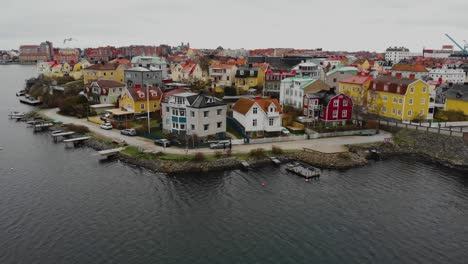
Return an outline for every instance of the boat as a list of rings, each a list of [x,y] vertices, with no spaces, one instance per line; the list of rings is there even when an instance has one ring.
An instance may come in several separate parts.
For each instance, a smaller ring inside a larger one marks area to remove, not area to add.
[[[321,170],[312,166],[299,162],[294,162],[286,165],[286,171],[290,172],[307,179],[312,178],[316,178],[320,177],[321,171]]]
[[[15,94],[17,95],[15,96],[25,96],[26,92],[25,94],[25,90],[21,90]]]
[[[20,99],[19,101],[22,103],[32,105],[38,105],[42,103],[41,101],[32,96],[26,95],[25,97]]]
[[[12,119],[18,119],[16,120],[20,119],[25,118],[26,114],[22,112],[21,112],[13,111],[15,112],[10,112],[8,115],[9,118]]]
[[[278,158],[274,157],[270,157],[270,160],[276,165],[280,165],[281,163],[281,162]]]

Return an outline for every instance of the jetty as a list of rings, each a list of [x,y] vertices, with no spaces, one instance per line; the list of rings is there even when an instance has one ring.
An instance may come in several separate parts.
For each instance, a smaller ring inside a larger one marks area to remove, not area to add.
[[[60,138],[68,138],[75,134],[76,133],[71,131],[69,132],[65,132],[51,133],[51,135],[53,139],[54,142],[58,142]]]
[[[25,118],[26,114],[25,116],[25,113],[21,112],[16,112],[17,111],[13,112],[10,112],[8,115],[9,119],[15,119],[19,120]]]
[[[40,123],[32,125],[34,130],[34,132],[38,132],[46,130],[53,126],[55,124],[50,123],[40,122]]]
[[[106,159],[113,156],[117,154],[121,151],[125,149],[126,148],[120,147],[122,148],[117,148],[105,150],[99,151],[97,153],[99,156]]]
[[[85,141],[90,139],[92,137],[87,136],[83,137],[73,138],[64,140],[62,141],[68,145],[70,143],[75,147],[81,144]]]
[[[286,165],[286,171],[290,172],[307,179],[312,178],[316,178],[320,177],[321,171],[320,169],[304,164],[300,162],[294,162]]]
[[[249,163],[245,161],[241,161],[242,168],[246,170],[248,170],[250,168],[250,164]]]

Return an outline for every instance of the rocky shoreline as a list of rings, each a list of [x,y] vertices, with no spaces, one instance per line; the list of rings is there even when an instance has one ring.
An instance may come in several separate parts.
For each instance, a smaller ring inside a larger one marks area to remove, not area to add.
[[[349,152],[339,153],[324,153],[312,151],[308,152],[301,151],[277,155],[275,156],[283,162],[294,161],[300,161],[324,169],[344,169],[363,166],[367,165],[371,159],[389,159],[396,156],[407,155],[415,155],[422,158],[426,161],[434,162],[450,168],[468,170],[468,146],[464,144],[463,139],[430,133],[425,133],[417,131],[402,130],[394,134],[394,143],[384,143],[355,145],[349,146]],[[145,168],[151,171],[169,174],[178,174],[190,172],[199,172],[220,171],[238,169],[242,168],[241,160],[234,156],[217,158],[216,162],[210,161],[176,161],[157,159],[144,159],[120,153],[115,157],[119,160],[128,164]],[[94,138],[85,143],[86,146],[98,150],[110,149],[116,146]],[[246,161],[253,167],[273,165],[271,161],[267,156],[262,158],[248,158]]]

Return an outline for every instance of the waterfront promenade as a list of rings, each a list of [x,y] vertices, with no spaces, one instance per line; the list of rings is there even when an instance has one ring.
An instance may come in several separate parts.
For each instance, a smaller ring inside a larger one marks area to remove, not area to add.
[[[390,133],[380,130],[380,134],[369,136],[353,136],[326,138],[306,140],[257,144],[234,145],[232,149],[232,153],[246,153],[253,149],[262,148],[269,151],[273,146],[277,146],[285,150],[300,150],[306,148],[325,153],[347,152],[346,145],[360,144],[382,142],[387,138],[393,137]],[[140,137],[132,137],[121,135],[119,130],[115,129],[109,130],[103,130],[97,124],[89,122],[85,119],[81,119],[60,115],[57,108],[42,110],[40,113],[49,118],[54,120],[58,120],[64,123],[71,123],[88,127],[91,132],[99,136],[115,140],[123,140],[130,145],[140,147],[145,150],[150,151],[161,151],[173,154],[185,154],[185,149],[172,147],[164,148],[154,144],[152,140]],[[207,148],[200,148],[198,149],[190,149],[189,153],[201,152],[204,153],[213,153],[220,150],[215,150]]]

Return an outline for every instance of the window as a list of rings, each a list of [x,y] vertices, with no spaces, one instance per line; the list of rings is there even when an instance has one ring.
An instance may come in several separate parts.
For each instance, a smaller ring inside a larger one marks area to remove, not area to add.
[[[343,100],[343,106],[348,106],[348,100]]]
[[[425,102],[425,98],[422,98],[421,100],[421,104],[423,104],[424,106]]]
[[[408,116],[412,116],[412,111],[410,109],[408,112]]]
[[[145,108],[145,104],[143,103],[142,102],[140,106],[141,110],[144,110]]]
[[[424,115],[424,110],[420,110],[420,116],[423,117]]]
[[[252,122],[253,120],[252,125],[252,126],[256,127],[257,125],[257,119],[253,119]]]
[[[195,112],[193,111],[189,112],[191,113],[191,117],[195,117]]]
[[[153,105],[153,106],[155,110],[158,106],[157,102],[154,102]]]
[[[401,116],[401,110],[398,110],[398,116]]]
[[[113,76],[114,74],[114,72],[111,72],[110,75]]]
[[[204,126],[204,130],[207,131],[209,128],[209,124],[205,124]]]
[[[269,112],[274,112],[274,107],[270,107],[269,110]]]
[[[413,103],[413,99],[411,97],[409,100],[409,105],[412,105]]]
[[[397,99],[394,95],[393,99],[393,103],[397,103]]]
[[[269,126],[273,126],[274,124],[274,118],[269,118]]]
[[[381,110],[382,110],[383,113],[386,113],[387,109],[384,105]]]
[[[254,76],[255,74],[255,73],[252,69],[250,72],[250,76]]]
[[[396,112],[394,108],[392,108],[392,114],[395,114]]]
[[[333,110],[333,118],[337,118],[338,116],[338,110]]]
[[[346,118],[347,116],[347,110],[343,110],[342,113],[342,118]]]
[[[339,101],[337,100],[336,99],[333,103],[334,108],[335,107],[339,107],[338,106]]]
[[[209,114],[209,111],[204,111],[203,113],[205,118],[208,118]]]
[[[383,97],[383,101],[386,102],[387,102],[388,98],[387,95],[384,95]]]
[[[185,130],[185,124],[180,124],[180,129]]]
[[[426,87],[425,85],[422,89],[422,93],[426,93]]]
[[[402,104],[403,99],[401,97],[399,100],[399,104]]]
[[[193,123],[191,126],[191,130],[195,130],[195,125]]]
[[[256,108],[255,106],[253,109],[253,114],[257,114],[258,110],[257,106]]]
[[[221,128],[222,124],[222,122],[217,122],[217,128]]]
[[[219,117],[222,113],[222,109],[217,109],[217,114]]]
[[[411,93],[414,93],[414,87],[411,87],[410,90]]]
[[[179,113],[180,111],[180,116],[185,117],[185,110],[180,110]]]

